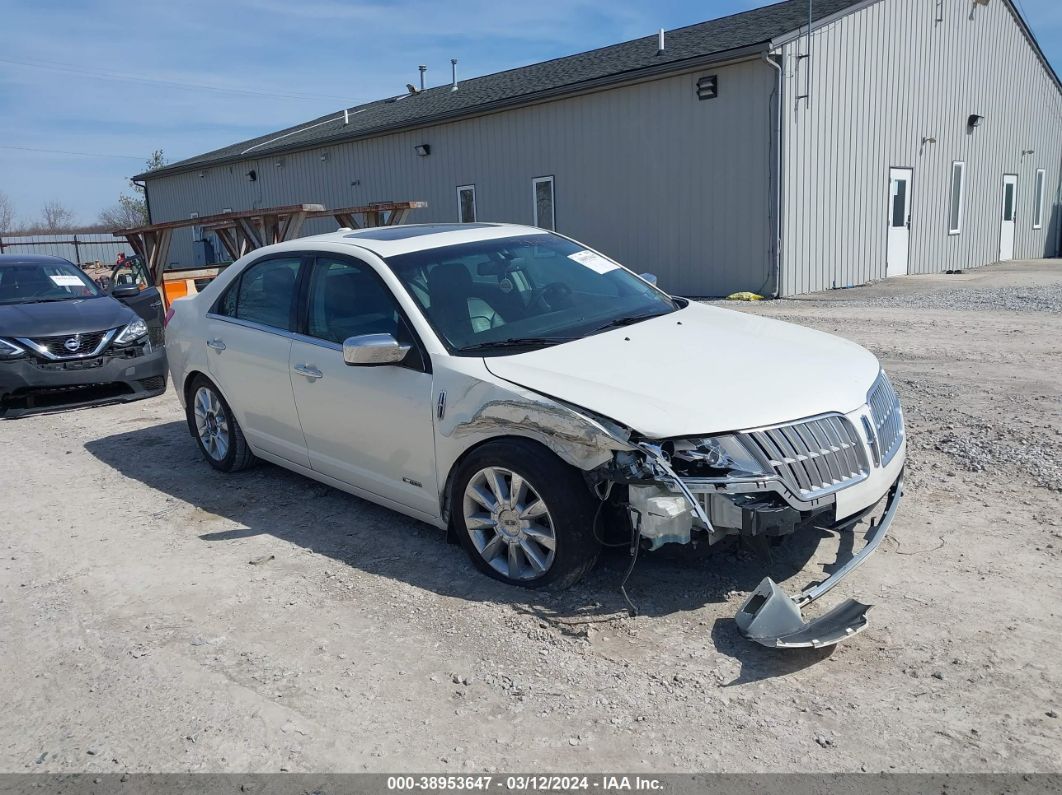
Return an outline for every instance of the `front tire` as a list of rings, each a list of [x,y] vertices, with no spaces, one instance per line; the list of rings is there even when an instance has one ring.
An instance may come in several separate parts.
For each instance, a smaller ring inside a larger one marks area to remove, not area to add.
[[[189,424],[201,453],[209,464],[218,471],[235,472],[251,467],[257,460],[249,448],[243,433],[229,405],[213,383],[203,376],[197,376],[189,387],[186,409]]]
[[[537,444],[521,440],[505,440],[485,444],[471,453],[462,463],[455,477],[451,503],[453,519],[459,540],[478,569],[497,580],[522,587],[563,589],[577,582],[595,564],[600,548],[592,529],[596,504],[579,472]]]

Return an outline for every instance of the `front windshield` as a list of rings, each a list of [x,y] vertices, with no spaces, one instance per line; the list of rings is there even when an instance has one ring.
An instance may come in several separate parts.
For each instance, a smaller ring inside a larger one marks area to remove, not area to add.
[[[59,260],[34,262],[19,262],[11,264],[0,264],[0,304],[19,304],[49,302],[99,297],[102,293],[95,283],[73,264]]]
[[[543,233],[441,247],[388,258],[387,262],[437,331],[454,352],[482,355],[557,344],[676,310],[676,302],[613,262],[559,236]]]

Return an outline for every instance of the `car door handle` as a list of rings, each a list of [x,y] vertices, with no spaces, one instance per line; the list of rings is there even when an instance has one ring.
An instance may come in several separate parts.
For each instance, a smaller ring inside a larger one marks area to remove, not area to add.
[[[298,374],[305,376],[312,381],[323,378],[323,373],[315,367],[308,365],[299,364],[294,366],[293,370]]]
[[[218,338],[206,340],[206,345],[211,348],[219,352],[225,350],[226,346],[222,340]]]

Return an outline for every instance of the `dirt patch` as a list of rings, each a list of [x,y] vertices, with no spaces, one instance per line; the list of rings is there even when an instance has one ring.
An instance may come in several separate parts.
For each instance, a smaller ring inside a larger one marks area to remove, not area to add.
[[[817,538],[793,537],[767,561],[743,548],[668,547],[641,558],[627,587],[641,614],[630,618],[618,589],[628,558],[616,550],[578,587],[553,597],[504,587],[477,574],[460,551],[434,529],[271,466],[221,478],[200,461],[172,393],[150,401],[0,423],[4,531],[0,536],[0,667],[0,769],[7,771],[387,771],[391,770],[1062,771],[1062,657],[1057,653],[1062,624],[1057,589],[1062,533],[1058,473],[1062,425],[1062,320],[1056,313],[893,304],[876,299],[916,292],[1062,284],[1062,271],[1037,264],[988,269],[949,283],[944,277],[912,278],[831,296],[738,307],[848,336],[880,355],[904,403],[911,444],[907,497],[883,550],[827,598],[824,609],[851,595],[875,604],[867,632],[832,651],[772,652],[740,638],[731,616],[765,572],[791,583],[819,576],[833,557]]]

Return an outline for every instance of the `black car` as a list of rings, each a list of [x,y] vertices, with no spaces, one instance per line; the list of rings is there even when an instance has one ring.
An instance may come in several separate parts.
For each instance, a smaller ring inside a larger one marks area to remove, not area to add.
[[[167,386],[167,366],[163,335],[162,301],[157,288],[148,284],[115,284],[109,295],[74,264],[59,257],[0,254],[0,416],[8,417],[59,407],[135,400],[162,394]]]

